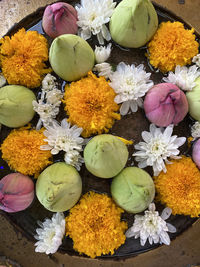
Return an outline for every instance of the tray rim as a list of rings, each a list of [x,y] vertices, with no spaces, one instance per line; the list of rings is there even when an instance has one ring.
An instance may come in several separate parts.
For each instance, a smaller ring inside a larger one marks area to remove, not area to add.
[[[40,21],[41,21],[42,16],[45,8],[49,5],[61,1],[57,0],[59,1],[52,1],[52,3],[46,5],[38,8],[17,22],[12,25],[8,30],[7,33],[2,36],[2,38],[6,36],[10,36],[17,32],[19,28],[19,25],[23,24],[25,22],[29,19],[34,16],[39,18],[36,18],[33,24],[34,25]],[[116,261],[123,260],[134,257],[141,254],[152,251],[153,250],[162,246],[164,245],[157,244],[153,244],[152,247],[144,249],[143,251],[137,252],[133,252],[126,255],[121,256],[117,255],[112,255],[106,256],[108,255],[103,255],[99,257],[96,257],[95,260],[102,261],[107,261],[111,260]],[[181,16],[177,15],[172,11],[165,7],[159,4],[154,1],[151,1],[159,15],[159,12],[163,13],[167,13],[168,16],[173,18],[174,19],[183,23],[186,27],[190,29],[192,28],[194,29],[194,33],[200,40],[200,32],[195,29],[188,21],[183,19]],[[14,230],[19,232],[31,242],[34,243],[35,241],[34,237],[29,233],[28,233],[14,222],[12,219],[12,214],[14,213],[7,213],[1,210],[0,211],[0,216],[2,216],[9,221]],[[57,252],[57,253],[61,253],[63,255],[65,254],[71,257],[79,258],[90,259],[88,256],[84,255],[71,255],[71,253],[67,251],[60,247]],[[172,239],[171,238],[171,242],[172,242],[180,236],[184,234],[184,232],[190,230],[191,227],[200,220],[200,218],[196,217],[198,218],[190,218],[194,220],[192,224],[185,229],[180,232],[179,235]],[[77,0],[64,0],[61,2],[72,3],[76,1]],[[113,0],[118,3],[122,1],[120,0]],[[33,27],[31,26],[31,24],[29,28]],[[51,253],[50,256],[52,255]]]

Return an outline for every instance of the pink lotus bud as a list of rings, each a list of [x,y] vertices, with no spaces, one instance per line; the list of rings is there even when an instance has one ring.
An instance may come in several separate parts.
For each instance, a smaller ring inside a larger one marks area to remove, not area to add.
[[[184,93],[175,85],[171,83],[162,83],[156,85],[149,90],[145,97],[144,104],[144,108],[147,119],[156,125],[162,127],[166,127],[171,124],[177,124],[184,119],[188,111],[188,104],[187,99]]]
[[[11,173],[0,180],[0,209],[4,210],[4,211],[12,213],[13,212],[17,212],[26,209],[32,202],[34,198],[34,184],[32,180],[29,177],[19,173]]]
[[[50,37],[54,38],[60,35],[65,34],[76,34],[78,30],[77,21],[77,13],[74,7],[69,4],[62,2],[57,2],[57,3],[50,5],[47,6],[44,12],[42,21],[42,25],[44,30]]]
[[[200,139],[198,139],[193,145],[192,156],[193,160],[198,167],[199,169],[200,167]]]

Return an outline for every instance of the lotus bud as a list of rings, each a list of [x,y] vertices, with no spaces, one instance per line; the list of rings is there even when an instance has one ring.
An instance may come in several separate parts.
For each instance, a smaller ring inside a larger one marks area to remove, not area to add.
[[[192,156],[193,160],[200,170],[200,139],[198,139],[198,140],[194,142],[192,152]]]
[[[78,36],[70,34],[64,34],[54,39],[52,43],[50,48],[49,57],[50,63],[55,73],[63,79],[67,81],[74,81],[79,79],[86,75],[92,69],[94,65],[95,59],[94,52],[90,46],[85,40]]]
[[[182,121],[186,115],[188,111],[188,104],[187,99],[184,93],[175,85],[171,83],[162,83],[154,86],[149,90],[145,97],[144,104],[144,108],[146,116],[148,120],[160,127],[166,127],[171,124],[175,125]]]
[[[21,211],[27,208],[32,202],[34,198],[34,184],[32,180],[29,177],[19,173],[11,173],[6,176],[0,180],[0,209],[10,213]]]
[[[54,38],[60,35],[65,34],[76,34],[78,30],[77,21],[77,13],[74,7],[69,4],[62,2],[58,2],[51,5],[48,5],[45,10],[43,16],[42,21],[42,25],[44,30],[50,37]]]
[[[133,213],[138,213],[144,211],[149,205],[153,201],[155,194],[155,188],[154,183],[150,175],[145,171],[137,167],[127,167],[121,172],[112,180],[111,189],[111,193],[113,198],[117,205],[128,212]]]
[[[192,90],[187,92],[186,95],[188,101],[189,107],[189,112],[190,116],[194,118],[196,120],[200,121],[200,104],[199,106],[200,100],[200,77],[195,80],[196,85]]]
[[[19,127],[23,126],[29,122],[30,121],[31,121],[35,113],[33,109],[32,102],[32,101],[36,99],[36,98],[33,92],[29,89],[23,86],[15,85],[8,85],[1,88],[0,89],[0,123],[8,127]]]
[[[158,27],[158,19],[157,14],[150,0],[122,0],[115,9],[111,18],[109,26],[112,39],[120,45],[125,47],[136,48],[140,47],[144,45],[152,38],[156,31]]]
[[[103,134],[94,137],[89,141],[84,150],[84,159],[87,170],[94,175],[101,178],[109,178],[113,177],[119,173],[124,167],[128,159],[128,150],[125,144],[115,136],[108,134]]]
[[[68,210],[74,206],[80,198],[82,190],[82,182],[81,178],[79,174],[74,167],[70,166],[63,162],[59,162],[51,165],[44,170],[39,176],[37,180],[36,187],[36,194],[38,199],[43,206],[47,209],[54,212],[62,212]]]

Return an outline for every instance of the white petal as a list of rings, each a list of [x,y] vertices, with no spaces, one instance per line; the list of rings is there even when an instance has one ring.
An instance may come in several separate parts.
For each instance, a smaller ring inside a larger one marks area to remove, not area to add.
[[[123,103],[122,104],[120,108],[120,114],[122,115],[126,115],[128,113],[130,105],[130,103],[131,102],[127,101]]]
[[[170,216],[172,212],[171,208],[167,208],[169,207],[166,208],[162,211],[161,218],[164,220],[168,219]]]
[[[173,224],[168,223],[167,222],[168,231],[171,233],[175,233],[177,230],[175,229],[177,228],[172,225]]]

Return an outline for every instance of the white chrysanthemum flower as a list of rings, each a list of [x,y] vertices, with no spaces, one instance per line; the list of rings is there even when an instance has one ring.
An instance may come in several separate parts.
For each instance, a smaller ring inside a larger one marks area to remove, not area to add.
[[[37,228],[36,231],[37,235],[33,236],[38,240],[35,244],[36,247],[35,250],[37,252],[49,254],[51,253],[52,254],[56,252],[61,244],[62,244],[62,240],[65,233],[65,223],[64,214],[62,213],[57,213],[53,215],[52,219],[47,219],[46,218],[44,222],[38,222],[38,225],[42,228]]]
[[[199,138],[200,136],[200,122],[196,121],[192,127],[191,128],[191,134],[193,138]]]
[[[46,95],[47,103],[48,103],[55,106],[55,107],[60,106],[61,102],[61,98],[62,99],[64,94],[59,90],[55,88],[52,90],[47,92]]]
[[[144,246],[147,240],[148,240],[151,245],[154,243],[158,243],[162,244],[163,243],[167,245],[170,245],[170,240],[169,236],[167,232],[175,233],[176,232],[176,228],[172,225],[166,222],[165,220],[169,218],[172,212],[170,208],[165,208],[162,213],[160,217],[159,214],[155,209],[155,205],[156,204],[152,203],[149,206],[149,210],[145,211],[145,215],[135,215],[135,219],[132,227],[127,230],[126,235],[129,238],[133,236],[136,238],[134,239],[140,238],[140,243],[143,247]]]
[[[153,86],[153,81],[149,80],[151,73],[146,73],[144,69],[144,65],[142,64],[136,67],[133,65],[127,65],[123,62],[119,63],[116,70],[110,78],[112,82],[108,84],[115,90],[115,91],[117,95],[115,98],[115,102],[118,104],[122,103],[120,110],[121,115],[126,115],[128,112],[130,107],[132,112],[136,112],[138,110],[138,106],[142,107],[143,103],[142,98],[149,89]]]
[[[200,54],[199,54],[195,56],[194,56],[192,60],[193,64],[194,62],[199,68],[200,66]]]
[[[174,74],[173,72],[169,72],[168,77],[164,77],[163,80],[168,83],[172,83],[176,85],[180,88],[185,91],[191,91],[196,85],[195,81],[198,76],[199,78],[200,74],[200,71],[198,71],[198,67],[194,65],[188,68],[185,66],[182,67],[178,65],[179,66],[176,66]]]
[[[80,31],[80,35],[83,39],[88,40],[91,36],[91,34],[96,35],[100,44],[104,44],[104,39],[108,40],[107,41],[111,40],[111,37],[108,29],[105,24],[109,22],[114,10],[116,3],[111,0],[81,0],[81,5],[77,5],[76,7],[78,18],[77,25],[81,28]]]
[[[57,106],[52,105],[49,103],[43,103],[42,100],[38,100],[40,101],[38,102],[34,100],[33,101],[32,103],[34,111],[40,116],[40,120],[39,120],[37,125],[36,128],[38,131],[41,128],[42,124],[46,127],[47,126],[51,123],[52,119],[55,119],[57,115],[59,112],[59,107]]]
[[[78,151],[74,150],[73,150],[71,151],[70,151],[66,153],[65,154],[64,159],[66,163],[73,166],[79,171],[80,171],[82,163],[84,163],[84,159],[83,158]]]
[[[70,164],[79,169],[82,162],[82,158],[79,154],[79,152],[83,150],[82,147],[84,140],[80,135],[82,131],[82,128],[79,128],[75,125],[71,127],[69,122],[68,124],[66,119],[61,120],[61,125],[59,125],[57,121],[53,120],[51,123],[51,125],[47,126],[45,132],[44,130],[44,134],[47,138],[43,140],[48,143],[47,145],[43,145],[39,148],[42,150],[51,150],[51,154],[55,155],[62,151],[66,152],[65,155],[65,159],[66,163]]]
[[[2,87],[6,84],[6,80],[2,73],[0,73],[0,87]]]
[[[96,64],[93,69],[95,71],[97,71],[99,76],[103,76],[107,79],[108,78],[110,79],[113,73],[112,68],[112,67],[109,63],[103,62],[105,63]]]
[[[56,81],[56,77],[55,77],[49,73],[44,77],[44,78],[42,82],[42,90],[46,92],[53,90],[57,85],[58,84],[54,81]]]
[[[99,46],[95,46],[95,58],[97,63],[102,63],[106,61],[110,56],[111,52],[111,48],[112,44],[110,42],[107,47],[103,46],[97,47]]]
[[[135,145],[135,149],[139,150],[138,152],[134,153],[135,159],[138,163],[138,168],[144,168],[148,166],[153,166],[154,176],[158,176],[161,171],[166,172],[165,163],[169,164],[168,158],[176,159],[180,159],[182,157],[177,156],[179,153],[178,147],[179,147],[185,143],[186,139],[185,137],[179,137],[178,139],[176,135],[172,136],[173,129],[173,125],[169,125],[166,129],[161,128],[157,128],[154,124],[150,124],[150,132],[144,131],[142,133],[142,137],[144,141],[139,143]]]

